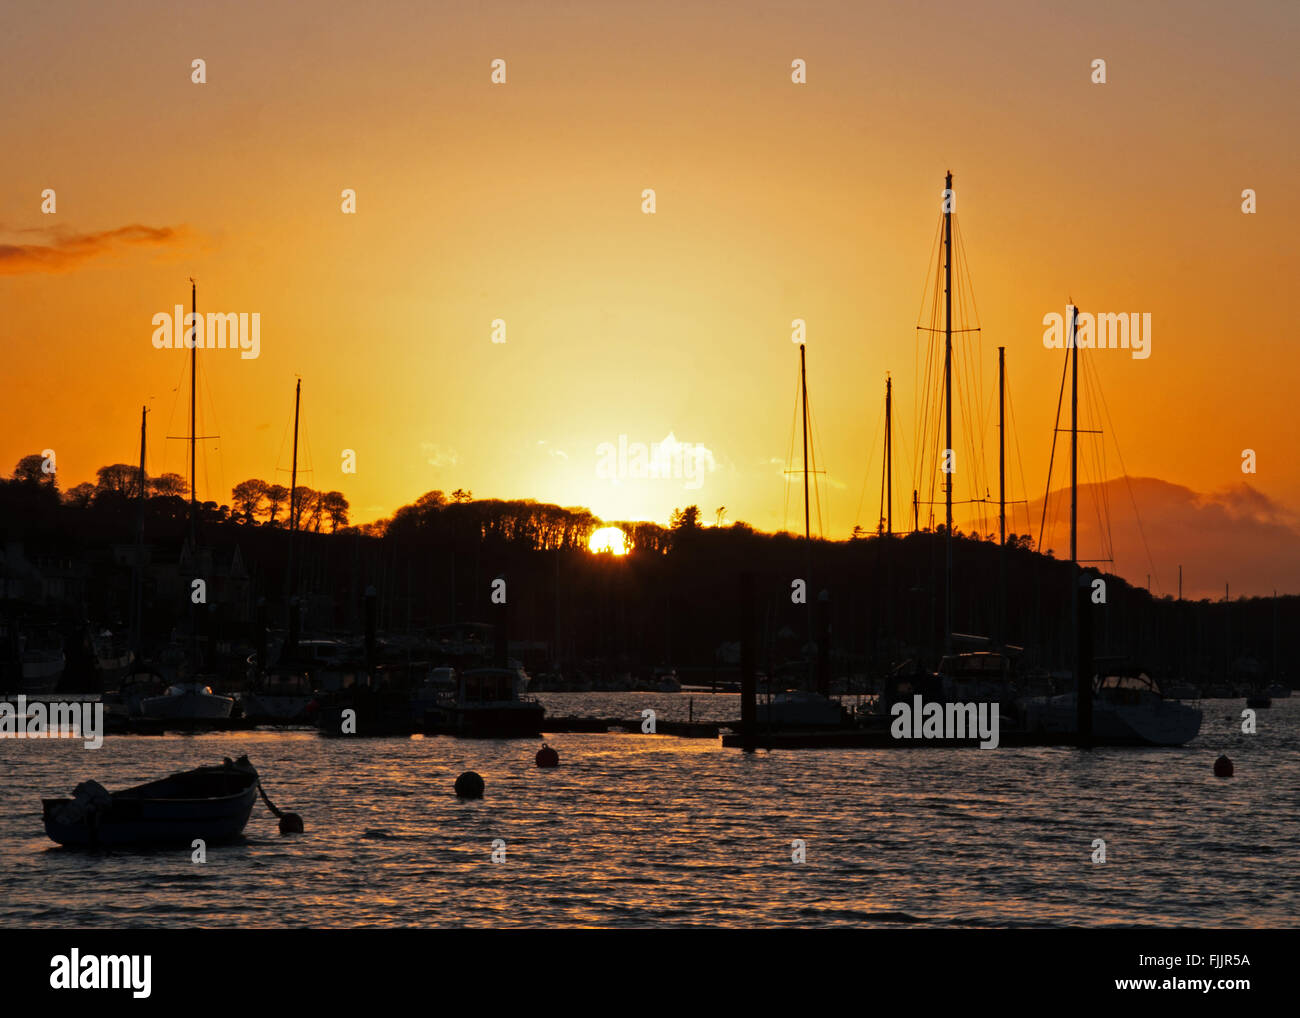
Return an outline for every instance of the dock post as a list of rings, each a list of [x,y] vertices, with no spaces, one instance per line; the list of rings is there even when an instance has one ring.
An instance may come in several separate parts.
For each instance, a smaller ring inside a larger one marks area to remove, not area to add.
[[[822,589],[816,603],[816,637],[817,649],[816,672],[816,690],[822,697],[829,697],[831,672],[830,655],[831,621],[829,590]]]
[[[1079,572],[1076,593],[1076,629],[1075,670],[1077,701],[1077,714],[1076,723],[1079,748],[1091,748],[1093,739],[1093,697],[1092,693],[1093,661],[1093,624],[1091,599],[1092,579],[1087,572]]]
[[[754,636],[754,573],[746,571],[741,573],[739,585],[740,605],[740,627],[741,711],[742,747],[744,752],[753,753],[756,747],[757,724],[756,711],[756,680]]]
[[[364,637],[365,659],[368,686],[373,684],[373,675],[376,665],[377,594],[376,588],[372,585],[367,587],[364,593]]]

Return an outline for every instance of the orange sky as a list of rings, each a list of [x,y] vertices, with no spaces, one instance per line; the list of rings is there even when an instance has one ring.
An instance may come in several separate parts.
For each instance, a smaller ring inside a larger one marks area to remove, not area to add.
[[[1006,345],[1027,495],[1015,460],[1013,497],[1042,497],[1062,359],[1042,346],[1042,317],[1074,297],[1085,309],[1152,314],[1153,356],[1095,353],[1127,471],[1210,494],[1248,483],[1286,512],[1300,505],[1300,469],[1290,452],[1298,367],[1284,300],[1297,273],[1295,4],[658,4],[294,5],[7,5],[0,13],[0,92],[6,99],[0,215],[0,335],[7,369],[0,408],[0,470],[27,453],[53,447],[65,489],[107,463],[135,459],[139,406],[151,400],[150,472],[183,471],[184,400],[183,353],[152,349],[152,316],[188,299],[187,275],[198,277],[200,310],[261,313],[261,357],[207,352],[204,417],[200,496],[228,501],[230,485],[253,475],[286,483],[294,374],[302,374],[310,486],[344,490],[358,522],[379,518],[433,487],[588,506],[605,519],[658,519],[691,502],[769,530],[800,523],[784,489],[797,367],[790,320],[808,322],[809,380],[832,537],[875,524],[880,460],[873,448],[886,370],[895,377],[897,526],[910,496],[916,396],[915,332],[946,169],[955,173],[957,209],[981,318],[985,400],[994,389],[997,345]],[[710,449],[716,466],[697,490],[679,481],[601,478],[596,449],[603,442],[656,442],[668,436]],[[1298,563],[1233,578],[1231,534],[1216,532],[1227,578],[1246,589],[1300,589]],[[110,233],[136,224],[170,233],[151,241]],[[340,213],[341,189],[357,190],[357,215]],[[490,84],[492,59],[507,60],[507,85]],[[42,189],[57,190],[57,215],[40,214]],[[792,59],[807,60],[808,84],[790,82]],[[1242,189],[1258,192],[1258,214],[1241,214]],[[1257,451],[1258,474],[1241,474],[1242,449]],[[641,213],[642,188],[657,190],[657,214]],[[1092,59],[1107,60],[1107,84],[1090,82]],[[191,83],[192,59],[207,60],[207,84]],[[345,448],[357,450],[357,475],[340,473]],[[507,342],[489,340],[496,318],[507,321]],[[1140,581],[1144,563],[1117,563]]]

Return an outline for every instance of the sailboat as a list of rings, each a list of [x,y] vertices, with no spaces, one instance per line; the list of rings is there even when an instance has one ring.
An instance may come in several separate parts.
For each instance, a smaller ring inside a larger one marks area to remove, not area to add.
[[[845,713],[840,704],[819,691],[805,690],[784,690],[771,695],[768,701],[757,705],[757,724],[767,728],[821,728],[842,726],[845,722]],[[811,549],[809,506],[809,458],[808,413],[805,346],[800,343],[800,386],[802,411],[803,461],[803,486],[806,548]],[[819,638],[825,640],[827,634],[821,633]]]
[[[344,649],[334,641],[299,641],[297,630],[296,591],[293,557],[298,518],[296,478],[300,413],[301,379],[297,379],[295,390],[294,430],[289,513],[290,529],[286,588],[289,593],[289,635],[283,658],[272,671],[265,669],[255,677],[255,688],[244,697],[245,714],[250,718],[278,723],[289,723],[306,720],[310,705],[315,699],[315,687],[325,688],[316,664],[325,659],[314,657],[311,651],[319,649],[321,643],[330,652]]]
[[[197,674],[199,658],[198,649],[198,623],[191,604],[191,636],[188,668],[182,667],[177,677],[162,695],[143,698],[140,702],[141,713],[148,718],[181,721],[212,721],[230,718],[235,702],[233,698],[215,694],[203,676]],[[192,279],[192,311],[195,333],[191,351],[190,433],[187,437],[190,444],[190,501],[189,530],[184,561],[194,562],[197,554],[197,499],[196,495],[197,417],[196,405],[197,355],[199,345],[196,284]]]
[[[1027,698],[1020,703],[1026,728],[1034,732],[1076,735],[1083,744],[1182,746],[1197,736],[1202,720],[1202,710],[1165,696],[1158,681],[1138,668],[1115,668],[1101,674],[1094,674],[1081,649],[1076,656],[1076,690],[1063,695]],[[1071,365],[1071,473],[1070,552],[1073,597],[1078,597],[1082,577],[1077,558],[1078,377],[1079,349],[1076,343],[1078,309],[1070,304],[1068,355]]]

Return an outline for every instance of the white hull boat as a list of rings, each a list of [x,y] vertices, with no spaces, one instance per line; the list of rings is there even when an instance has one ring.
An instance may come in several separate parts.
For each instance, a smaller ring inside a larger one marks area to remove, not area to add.
[[[836,727],[843,724],[843,712],[840,704],[818,693],[803,691],[789,691],[774,694],[769,702],[757,703],[757,725],[787,728]]]
[[[186,682],[173,684],[164,695],[147,698],[141,701],[141,712],[145,717],[170,720],[215,720],[228,719],[231,715],[234,704],[233,698],[213,694],[210,687],[200,682]]]
[[[1113,675],[1094,680],[1092,736],[1100,743],[1120,745],[1181,746],[1193,740],[1199,732],[1202,718],[1201,710],[1164,697],[1154,679],[1142,673],[1127,675]],[[1026,699],[1021,704],[1026,729],[1032,732],[1072,734],[1077,732],[1077,692],[1057,696]]]

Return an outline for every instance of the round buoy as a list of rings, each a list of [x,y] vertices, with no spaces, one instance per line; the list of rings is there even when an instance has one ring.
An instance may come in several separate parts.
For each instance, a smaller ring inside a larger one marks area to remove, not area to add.
[[[279,819],[279,829],[281,834],[303,833],[304,827],[302,819],[298,814],[292,813],[283,813]]]
[[[484,793],[485,785],[481,776],[472,771],[463,772],[455,781],[455,794],[461,798],[481,798]]]
[[[540,768],[558,767],[559,759],[557,751],[550,747],[544,743],[542,748],[537,753],[535,759],[536,765]]]
[[[1214,774],[1218,777],[1231,777],[1234,773],[1234,765],[1230,758],[1225,755],[1221,755],[1214,763]]]

